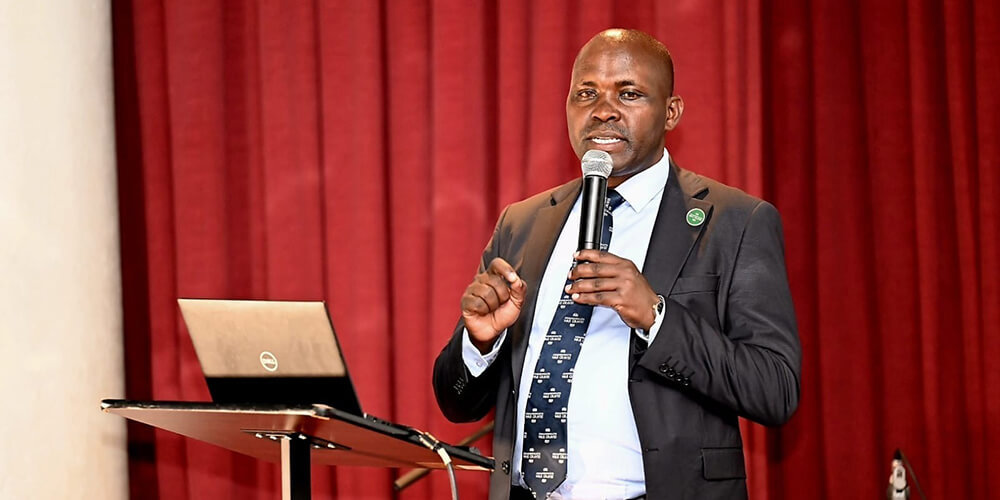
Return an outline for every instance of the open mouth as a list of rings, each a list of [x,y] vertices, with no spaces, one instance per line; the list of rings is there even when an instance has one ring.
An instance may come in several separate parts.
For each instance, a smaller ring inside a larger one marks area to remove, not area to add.
[[[622,139],[614,137],[594,137],[589,140],[595,143],[601,145],[608,145],[617,143],[622,142]]]
[[[589,131],[586,135],[586,140],[591,142],[597,146],[613,146],[627,142],[624,134],[609,127],[603,127],[599,129]]]

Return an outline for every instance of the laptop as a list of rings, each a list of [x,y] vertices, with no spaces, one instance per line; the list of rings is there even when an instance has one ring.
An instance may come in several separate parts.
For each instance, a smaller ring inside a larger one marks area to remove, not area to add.
[[[304,405],[323,404],[360,417],[369,418],[364,414],[348,372],[335,331],[323,302],[189,299],[178,299],[178,303],[203,371],[213,402],[223,404],[267,404]]]
[[[449,455],[492,471],[495,462],[474,448],[440,443],[430,435],[411,427],[387,421],[363,412],[348,372],[334,328],[323,302],[266,301],[200,299],[177,299],[206,380],[214,404],[241,406],[269,405],[310,408],[322,416],[351,422],[357,425],[434,449],[443,448]],[[171,408],[180,405],[188,410],[196,402],[148,402],[124,400],[103,400],[104,409]]]

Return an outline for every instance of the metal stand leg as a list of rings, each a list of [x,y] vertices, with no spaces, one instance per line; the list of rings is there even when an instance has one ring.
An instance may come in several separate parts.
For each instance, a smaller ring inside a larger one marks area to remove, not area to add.
[[[299,439],[306,437],[299,435],[291,435],[281,441],[282,493],[282,500],[311,500],[310,443],[308,439]]]

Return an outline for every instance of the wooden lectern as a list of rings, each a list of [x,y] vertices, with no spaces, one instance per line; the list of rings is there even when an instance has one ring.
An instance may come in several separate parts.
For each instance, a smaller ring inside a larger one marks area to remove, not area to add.
[[[493,470],[494,460],[477,453],[472,449],[441,443],[425,432],[368,417],[361,417],[324,405],[242,405],[189,402],[103,400],[101,410],[260,459],[282,463],[282,500],[308,500],[311,495],[310,464],[445,469],[440,450],[446,452],[455,468],[467,470]]]

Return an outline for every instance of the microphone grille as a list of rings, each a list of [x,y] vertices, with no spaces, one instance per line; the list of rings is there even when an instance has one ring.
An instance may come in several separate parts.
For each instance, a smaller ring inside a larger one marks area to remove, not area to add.
[[[581,162],[582,170],[584,176],[597,175],[605,178],[609,177],[613,167],[612,159],[609,153],[599,150],[588,150],[583,156]]]

